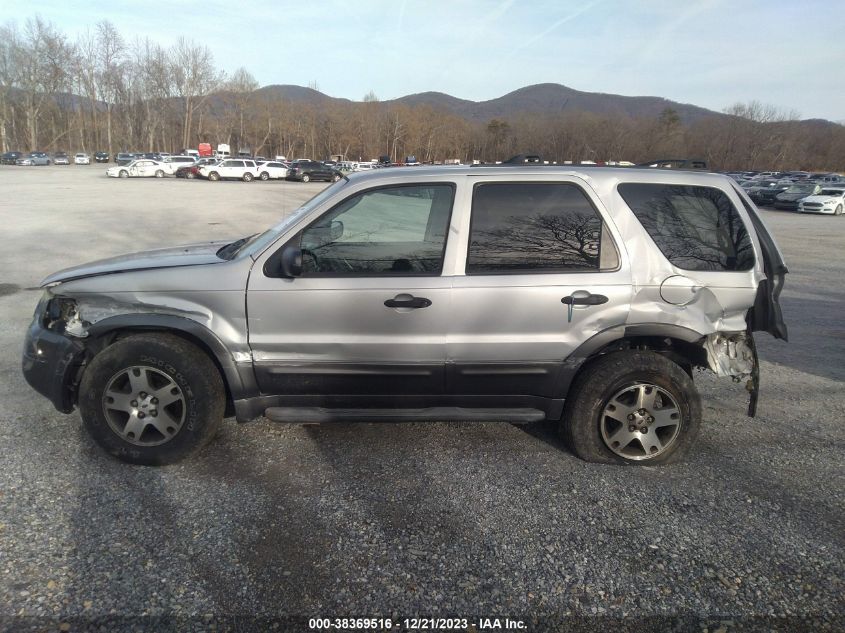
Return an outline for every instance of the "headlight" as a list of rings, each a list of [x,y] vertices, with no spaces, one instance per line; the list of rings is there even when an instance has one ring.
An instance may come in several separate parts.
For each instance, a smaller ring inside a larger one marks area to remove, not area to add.
[[[76,314],[76,300],[68,297],[53,295],[48,289],[41,300],[45,302],[41,316],[44,326],[51,329],[56,323],[63,323]],[[38,306],[41,307],[41,302]]]
[[[45,289],[36,306],[34,313],[34,318],[39,318],[43,317],[46,311],[48,304],[53,297],[53,296],[49,289]]]

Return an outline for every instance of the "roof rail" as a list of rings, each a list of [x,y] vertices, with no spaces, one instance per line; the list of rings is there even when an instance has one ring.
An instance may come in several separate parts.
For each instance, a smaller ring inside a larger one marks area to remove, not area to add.
[[[474,167],[508,166],[519,165],[536,165],[540,166],[544,165],[548,166],[553,164],[557,164],[550,161],[544,161],[539,154],[518,154],[504,161],[493,163],[481,163],[471,165]]]
[[[704,159],[657,159],[636,165],[637,167],[664,168],[671,169],[700,170],[708,170],[707,163]]]

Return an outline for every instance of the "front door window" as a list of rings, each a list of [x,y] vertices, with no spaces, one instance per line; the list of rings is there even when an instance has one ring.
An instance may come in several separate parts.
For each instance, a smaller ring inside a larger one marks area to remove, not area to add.
[[[385,276],[440,275],[454,192],[452,185],[423,184],[385,188],[363,192],[343,201],[302,232],[301,247],[303,255],[303,276]]]

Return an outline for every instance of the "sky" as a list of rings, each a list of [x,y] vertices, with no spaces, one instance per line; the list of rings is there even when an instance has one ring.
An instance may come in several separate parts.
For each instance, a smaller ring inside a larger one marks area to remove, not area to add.
[[[102,20],[110,20],[129,42],[144,37],[170,47],[181,35],[210,47],[218,67],[228,73],[244,66],[262,85],[279,84],[314,85],[329,96],[360,100],[371,90],[382,100],[434,90],[474,101],[493,99],[525,86],[540,83],[559,83],[580,91],[656,96],[720,111],[734,103],[755,100],[801,117],[845,121],[845,42],[834,2],[811,0],[777,0],[746,2],[739,0],[638,1],[586,0],[246,0],[147,0],[122,2],[114,0],[0,0],[0,23],[16,22],[20,25],[38,13],[73,39]],[[827,24],[825,15],[836,16]]]

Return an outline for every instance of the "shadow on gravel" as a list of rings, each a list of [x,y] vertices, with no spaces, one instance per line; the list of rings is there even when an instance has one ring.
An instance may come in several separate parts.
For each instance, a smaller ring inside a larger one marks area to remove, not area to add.
[[[302,606],[316,602],[333,584],[333,578],[318,563],[331,544],[328,529],[315,509],[320,507],[318,486],[305,485],[282,465],[260,470],[248,455],[233,454],[224,436],[184,464],[160,468],[128,466],[102,454],[99,448],[90,445],[81,461],[89,471],[81,475],[78,507],[71,520],[76,548],[74,555],[76,584],[67,590],[77,604],[87,598],[99,605],[120,605],[120,615],[198,614],[209,613],[239,615],[301,613]]]
[[[843,321],[842,308],[845,304],[845,293],[828,290],[829,299],[816,299],[783,297],[781,302],[790,337],[789,343],[778,341],[764,333],[757,333],[756,338],[762,361],[769,361],[790,367],[809,374],[839,381],[845,381],[845,325]]]
[[[842,546],[841,515],[825,505],[824,487],[796,498],[788,473],[761,462],[746,463],[707,441],[689,464],[663,468],[611,468],[583,463],[567,452],[550,425],[506,425],[346,424],[280,428],[261,422],[261,428],[252,430],[227,423],[222,437],[186,463],[164,468],[131,467],[104,456],[89,443],[77,466],[79,504],[71,519],[77,548],[71,560],[76,583],[68,590],[72,605],[89,598],[106,605],[119,605],[125,614],[172,615],[211,611],[218,615],[316,615],[348,613],[389,614],[467,613],[470,604],[484,613],[589,614],[594,606],[645,614],[681,612],[763,614],[750,575],[764,579],[779,596],[775,612],[801,613],[832,609]],[[815,543],[829,554],[802,548]],[[747,579],[734,585],[733,575]]]

